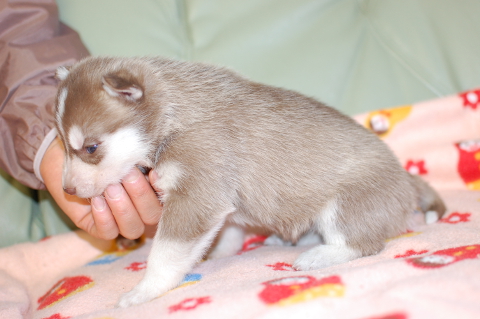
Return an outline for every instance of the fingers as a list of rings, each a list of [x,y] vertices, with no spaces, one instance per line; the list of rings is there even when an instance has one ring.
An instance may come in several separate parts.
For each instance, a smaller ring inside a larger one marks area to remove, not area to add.
[[[119,234],[120,231],[118,227],[115,219],[106,201],[103,197],[95,197],[91,199],[92,213],[85,216],[86,222],[91,227],[86,228],[87,232],[88,232],[98,238],[110,240],[116,238]]]
[[[156,225],[160,218],[162,210],[162,206],[153,188],[143,174],[136,167],[123,179],[122,184],[115,184],[108,186],[105,192],[105,199],[99,197],[92,200],[92,207],[95,225],[92,231],[95,231],[104,238],[120,233],[126,238],[133,239],[140,237],[145,232],[145,225]],[[112,227],[114,223],[118,228]]]
[[[107,211],[107,206],[111,212],[111,214],[114,218],[120,234],[129,239],[134,239],[138,238],[143,234],[145,227],[144,222],[143,222],[132,201],[121,184],[112,184],[114,185],[109,185],[105,191],[105,199],[107,204],[103,211]]]
[[[162,211],[162,205],[157,196],[153,188],[143,174],[135,167],[123,180],[122,184],[125,190],[128,194],[135,208],[143,222],[148,225],[156,225],[160,219]]]
[[[56,139],[51,144],[45,154],[40,168],[45,184],[55,200],[61,208],[79,228],[98,238],[110,240],[115,238],[120,234],[129,239],[139,238],[144,232],[146,224],[157,224],[161,215],[161,205],[152,187],[136,167],[127,177],[123,184],[110,185],[105,192],[105,198],[101,197],[92,198],[90,203],[86,200],[64,193],[62,186],[62,169],[64,157],[64,150],[60,141]]]
[[[126,176],[121,184],[117,184],[109,185],[104,193],[105,197],[96,197],[91,199],[91,214],[85,214],[76,223],[80,228],[85,230],[94,236],[104,239],[114,239],[120,234],[129,239],[135,239],[140,237],[145,231],[145,225],[156,225],[160,218],[162,210],[162,206],[154,190],[148,181],[136,167]]]

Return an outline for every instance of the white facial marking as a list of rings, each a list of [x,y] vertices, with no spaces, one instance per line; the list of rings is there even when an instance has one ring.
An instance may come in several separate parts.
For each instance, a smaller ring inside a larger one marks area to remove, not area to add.
[[[57,108],[56,119],[59,129],[60,127],[63,131],[62,124],[62,118],[64,113],[65,107],[65,101],[68,94],[68,90],[66,88],[62,88],[60,92],[58,98],[58,103]],[[65,132],[61,132],[59,133],[63,133]]]
[[[76,150],[80,150],[83,146],[85,138],[80,127],[79,127],[75,125],[70,128],[70,129],[68,133],[68,140],[71,147]]]
[[[100,140],[103,141],[102,147],[106,147],[105,158],[106,166],[115,166],[121,163],[129,163],[131,165],[125,174],[136,164],[142,161],[144,161],[148,152],[149,148],[148,144],[143,141],[142,135],[135,127],[126,127],[118,130],[111,134],[103,136]]]
[[[140,132],[136,129],[131,127],[127,127],[118,130],[111,134],[106,134],[99,137],[100,147],[103,148],[103,157],[100,163],[96,164],[91,164],[83,162],[80,158],[74,156],[72,160],[65,163],[64,178],[64,186],[67,185],[72,188],[76,188],[77,196],[87,198],[97,196],[102,194],[108,185],[120,182],[136,164],[144,161],[149,151],[149,145],[143,141]],[[79,147],[79,137],[83,137],[78,127],[73,126],[69,132],[68,138],[73,147]]]

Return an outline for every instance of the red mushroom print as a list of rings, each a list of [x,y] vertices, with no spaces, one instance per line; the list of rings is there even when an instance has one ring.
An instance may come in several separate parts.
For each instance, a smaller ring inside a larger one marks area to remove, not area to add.
[[[74,277],[66,277],[59,281],[44,295],[38,299],[39,307],[38,305],[38,310],[40,310],[50,306],[62,300],[75,294],[90,288],[95,284],[92,279],[86,276],[76,276]]]
[[[437,251],[429,255],[424,256],[415,258],[410,258],[406,259],[407,262],[416,267],[421,268],[438,268],[446,266],[463,260],[470,259],[475,259],[480,258],[480,245],[470,245],[468,246],[464,246],[442,250]]]
[[[464,213],[454,212],[452,213],[446,217],[441,219],[439,222],[443,223],[454,224],[466,222],[468,222],[470,221],[471,213]]]
[[[57,313],[55,314],[54,314],[48,317],[42,319],[69,319],[72,317],[65,317],[58,313]]]
[[[286,277],[269,281],[263,283],[264,289],[260,292],[259,297],[262,301],[269,305],[275,305],[284,306],[306,301],[321,297],[340,297],[344,295],[345,288],[339,276],[332,276],[320,279],[310,276],[295,276],[291,277]]]
[[[238,254],[242,254],[242,253],[256,249],[263,246],[264,244],[264,242],[267,237],[262,235],[257,235],[250,238],[247,238],[247,239],[244,243],[241,250]]]
[[[408,318],[406,314],[404,313],[399,312],[397,313],[392,313],[385,315],[378,316],[367,318],[368,319],[406,319]]]
[[[467,91],[459,94],[463,101],[463,106],[467,108],[471,108],[475,110],[477,109],[477,108],[480,104],[480,89],[478,90]]]
[[[455,144],[459,152],[459,159],[457,167],[459,174],[469,189],[474,190],[480,190],[480,140],[469,140]]]
[[[412,107],[411,105],[404,106],[398,107],[382,110],[372,112],[368,115],[364,126],[382,138],[388,135],[394,128],[397,124],[405,119],[410,114]]]
[[[428,173],[428,172],[425,166],[425,161],[423,160],[417,161],[409,160],[405,166],[405,168],[410,174],[415,175],[424,175]]]
[[[128,266],[124,268],[126,269],[135,272],[146,269],[147,265],[147,262],[145,261],[143,262],[133,262]]]
[[[424,254],[428,252],[428,250],[414,251],[416,250],[407,250],[405,253],[396,255],[395,256],[394,258],[404,258],[408,257],[417,256]]]
[[[286,263],[282,262],[278,262],[274,264],[265,265],[271,268],[276,271],[296,271],[291,264]]]
[[[169,307],[169,311],[170,313],[180,311],[187,311],[192,310],[203,304],[210,303],[212,299],[208,296],[205,297],[193,298],[188,298],[175,305]]]

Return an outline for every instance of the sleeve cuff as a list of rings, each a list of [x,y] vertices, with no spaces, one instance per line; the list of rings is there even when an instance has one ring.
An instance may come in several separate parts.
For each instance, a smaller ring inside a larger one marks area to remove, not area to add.
[[[46,151],[50,145],[53,140],[57,137],[57,132],[55,128],[54,128],[49,131],[49,132],[45,137],[36,153],[33,164],[34,173],[37,178],[43,183],[44,183],[40,170],[40,165],[42,161]]]

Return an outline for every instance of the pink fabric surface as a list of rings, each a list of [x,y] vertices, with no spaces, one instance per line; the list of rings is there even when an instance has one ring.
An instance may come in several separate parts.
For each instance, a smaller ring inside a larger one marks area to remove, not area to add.
[[[480,89],[436,100],[359,115],[355,119],[370,128],[374,127],[394,151],[406,169],[423,177],[439,190],[449,209],[443,219],[433,225],[420,225],[415,230],[387,241],[386,248],[377,255],[362,258],[343,264],[315,271],[293,271],[291,265],[300,252],[307,248],[262,246],[264,238],[252,236],[246,241],[242,252],[235,256],[199,263],[179,287],[148,303],[125,309],[113,307],[121,294],[131,289],[142,278],[151,243],[150,239],[135,249],[120,251],[108,250],[113,244],[94,240],[81,231],[48,238],[40,242],[17,245],[0,250],[0,318],[23,318],[48,319],[85,318],[287,318],[406,319],[423,318],[480,318]]]

